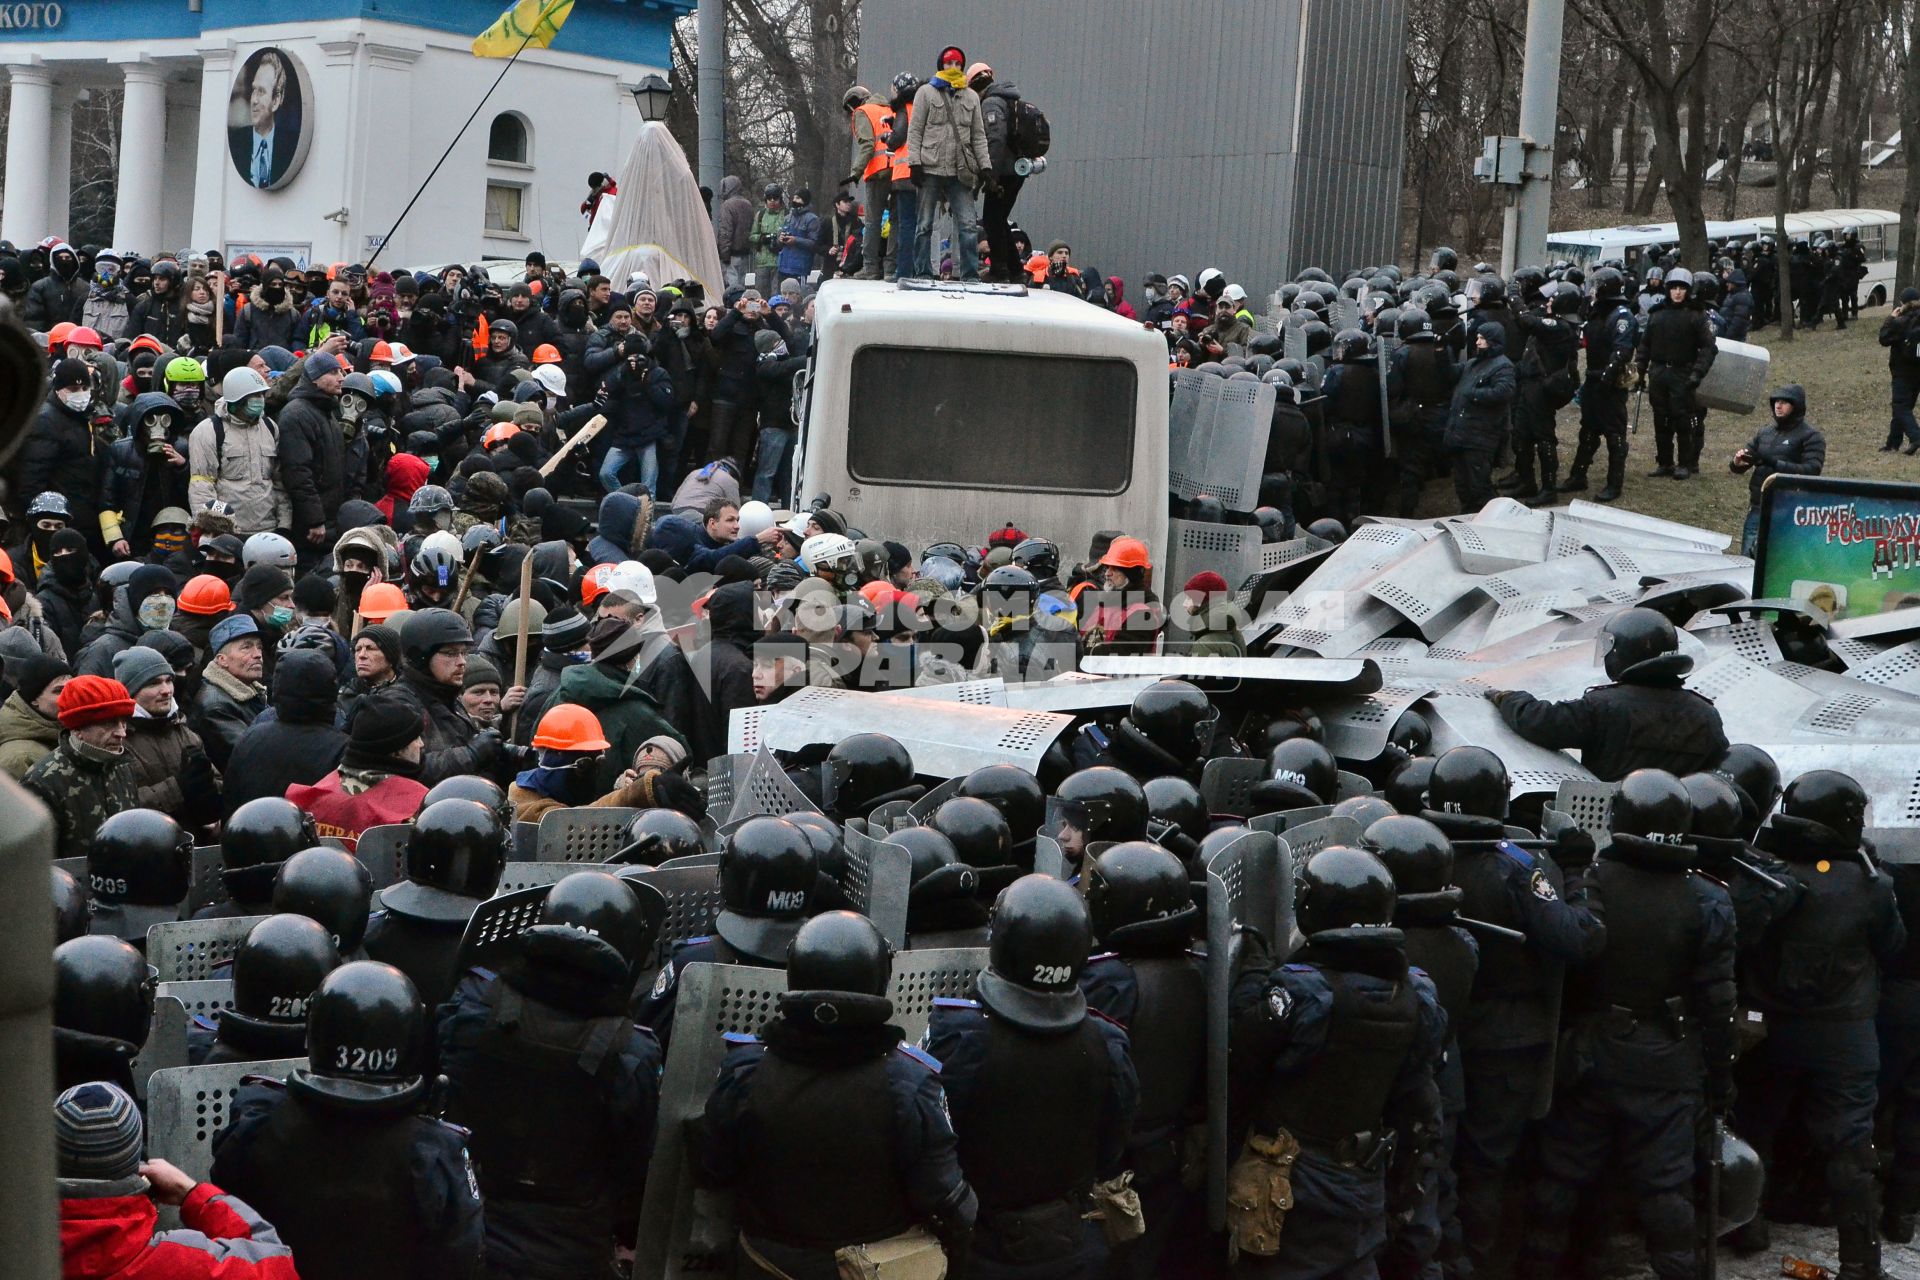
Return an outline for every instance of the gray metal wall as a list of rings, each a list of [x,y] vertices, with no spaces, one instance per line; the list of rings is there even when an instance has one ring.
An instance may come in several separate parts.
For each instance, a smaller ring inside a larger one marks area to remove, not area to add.
[[[1395,257],[1400,201],[1405,0],[1198,0],[945,0],[863,0],[861,80],[880,94],[901,69],[929,77],[940,47],[957,43],[972,60],[986,60],[1048,114],[1054,130],[1048,170],[1025,183],[1014,216],[1040,249],[1055,238],[1072,243],[1077,261],[1126,278],[1132,297],[1145,271],[1194,273],[1216,265],[1258,297],[1300,268],[1373,265]]]

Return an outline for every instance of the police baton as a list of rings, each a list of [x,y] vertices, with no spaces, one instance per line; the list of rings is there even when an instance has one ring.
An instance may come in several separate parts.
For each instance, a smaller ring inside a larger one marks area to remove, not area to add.
[[[1757,866],[1739,857],[1732,857],[1729,862],[1738,870],[1774,889],[1784,891],[1787,887],[1784,883],[1762,870]],[[1869,861],[1868,866],[1871,873],[1873,869]]]
[[[1640,419],[1641,408],[1645,395],[1645,383],[1643,377],[1636,390],[1634,410],[1630,424],[1630,435],[1637,435],[1638,424]]]
[[[1520,931],[1486,921],[1455,915],[1449,922],[1473,933],[1520,943],[1527,942],[1527,935]]]

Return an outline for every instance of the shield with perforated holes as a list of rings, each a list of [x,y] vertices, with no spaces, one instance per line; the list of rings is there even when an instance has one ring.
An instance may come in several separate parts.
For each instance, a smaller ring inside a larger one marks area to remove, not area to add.
[[[1177,369],[1172,372],[1172,397],[1168,413],[1168,489],[1183,500],[1205,495],[1218,499],[1228,510],[1251,511],[1258,503],[1259,485],[1272,418],[1275,389],[1266,383],[1227,380],[1197,370]]]
[[[1288,885],[1285,927],[1291,928],[1291,870],[1284,865],[1281,843],[1267,832],[1249,832],[1218,852],[1208,863],[1206,900],[1208,953],[1206,960],[1207,1008],[1207,1202],[1210,1227],[1221,1229],[1226,1218],[1226,1173],[1236,1153],[1229,1149],[1229,1041],[1231,989],[1243,965],[1249,962],[1275,963],[1287,953],[1285,935],[1275,938],[1283,879]]]
[[[917,775],[939,778],[959,777],[990,764],[1015,764],[1035,773],[1047,748],[1072,722],[1071,715],[954,703],[882,693],[867,693],[815,687],[802,690],[769,709],[760,722],[761,743],[774,750],[795,751],[811,746],[833,744],[858,733],[875,732],[893,736],[910,753]]]

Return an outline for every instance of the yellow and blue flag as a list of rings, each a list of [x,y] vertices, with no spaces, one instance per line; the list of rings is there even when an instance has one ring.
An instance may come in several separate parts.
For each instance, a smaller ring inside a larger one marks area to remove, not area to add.
[[[575,0],[517,0],[488,29],[475,38],[471,49],[475,56],[486,58],[511,58],[527,47],[545,48],[551,44],[574,7]]]

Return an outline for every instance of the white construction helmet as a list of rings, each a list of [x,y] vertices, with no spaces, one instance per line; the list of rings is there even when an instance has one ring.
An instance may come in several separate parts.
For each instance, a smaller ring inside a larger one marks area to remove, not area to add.
[[[637,561],[627,560],[611,566],[601,575],[601,584],[608,593],[621,593],[635,597],[642,604],[650,607],[657,604],[658,596],[654,576],[647,566]]]
[[[748,500],[738,510],[741,537],[754,537],[774,525],[774,516],[771,508],[767,503],[757,500]]]
[[[221,399],[224,404],[233,405],[255,394],[264,394],[268,389],[268,384],[262,376],[250,367],[240,366],[228,372],[223,379],[221,389]]]
[[[296,553],[293,544],[282,535],[271,532],[259,532],[248,537],[243,546],[242,561],[244,568],[251,568],[259,564],[267,564],[291,572],[296,565]]]
[[[810,570],[851,561],[857,557],[857,550],[854,543],[842,534],[822,533],[806,539],[801,548],[801,558]]]

